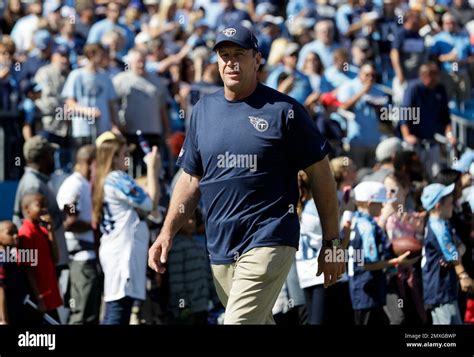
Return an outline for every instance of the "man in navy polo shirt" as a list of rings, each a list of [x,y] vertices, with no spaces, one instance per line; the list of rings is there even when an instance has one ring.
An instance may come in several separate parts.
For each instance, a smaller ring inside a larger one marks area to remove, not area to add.
[[[400,117],[399,125],[401,134],[403,139],[407,144],[412,145],[424,164],[427,172],[430,177],[436,176],[440,169],[440,147],[435,140],[435,134],[445,135],[451,145],[456,145],[456,140],[451,129],[450,114],[446,92],[444,86],[439,82],[440,74],[437,64],[433,62],[427,62],[419,68],[419,79],[410,82],[405,92],[402,105],[403,113]]]
[[[235,25],[218,33],[214,49],[218,55],[218,66],[225,88],[215,93],[202,97],[194,106],[185,143],[178,159],[178,165],[185,170],[177,181],[163,228],[149,252],[149,265],[155,270],[162,273],[175,234],[194,210],[201,197],[206,211],[206,226],[207,244],[217,291],[220,299],[226,307],[224,324],[274,324],[271,311],[292,264],[299,241],[299,222],[295,207],[298,199],[297,172],[304,169],[311,179],[313,196],[320,216],[325,243],[320,255],[318,276],[324,272],[325,286],[335,283],[340,275],[345,271],[344,264],[333,259],[324,260],[326,250],[341,249],[338,234],[338,213],[335,183],[327,157],[328,145],[302,107],[296,100],[257,82],[257,73],[261,60],[255,35],[243,26]]]

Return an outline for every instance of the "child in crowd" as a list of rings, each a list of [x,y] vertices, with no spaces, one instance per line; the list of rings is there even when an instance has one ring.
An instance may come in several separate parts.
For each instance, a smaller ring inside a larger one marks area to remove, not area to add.
[[[423,289],[425,306],[430,309],[433,323],[445,325],[462,324],[462,321],[457,301],[458,279],[463,292],[473,291],[473,281],[465,270],[461,262],[461,257],[465,251],[465,247],[458,238],[451,227],[449,221],[453,213],[453,195],[455,184],[447,186],[437,183],[425,186],[421,198],[423,208],[430,214],[425,231],[422,265]]]
[[[58,250],[52,226],[52,219],[47,210],[47,202],[45,197],[39,193],[31,193],[24,195],[21,203],[22,211],[25,218],[18,233],[20,241],[19,247],[23,249],[37,250],[37,265],[30,262],[22,262],[22,265],[26,267],[26,272],[32,293],[32,298],[37,305],[40,313],[46,313],[58,322],[59,320],[56,309],[63,304],[59,289],[55,266],[58,259]]]
[[[426,322],[426,313],[423,304],[421,276],[415,266],[405,266],[394,270],[388,273],[388,282],[387,303],[384,309],[390,321],[390,324],[418,324]],[[378,223],[384,225],[390,243],[401,237],[409,236],[422,240],[424,226],[425,212],[418,213],[409,209],[406,204],[410,189],[410,183],[407,176],[399,171],[395,171],[385,177],[384,182],[388,198],[394,198],[393,202],[385,205],[382,210],[381,218]],[[403,304],[399,303],[403,300]]]
[[[196,213],[193,217],[189,218],[173,241],[173,249],[170,250],[168,262],[170,297],[169,302],[170,308],[175,318],[175,323],[182,324],[197,324],[202,325],[207,323],[208,313],[209,301],[217,301],[217,298],[212,280],[212,276],[209,263],[205,249],[202,246],[193,236],[196,231],[196,224],[197,220]]]
[[[357,210],[352,216],[350,237],[348,253],[348,270],[350,291],[356,325],[379,324],[385,323],[385,315],[382,307],[386,304],[386,276],[384,269],[388,267],[396,267],[401,264],[406,265],[414,264],[415,259],[406,259],[410,252],[405,253],[396,258],[389,259],[391,255],[390,245],[384,232],[374,218],[380,216],[383,204],[392,200],[387,199],[386,191],[382,183],[373,181],[365,181],[355,187],[354,192]]]
[[[15,261],[8,261],[10,257],[18,258],[16,248],[18,244],[18,234],[16,226],[10,221],[2,221],[0,224],[0,312],[0,324],[5,324],[21,326],[26,324],[27,311],[25,309],[24,302],[25,298],[28,293],[28,284],[25,272],[19,264]]]

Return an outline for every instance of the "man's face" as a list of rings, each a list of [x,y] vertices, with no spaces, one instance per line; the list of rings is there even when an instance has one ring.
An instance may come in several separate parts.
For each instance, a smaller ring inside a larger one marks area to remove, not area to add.
[[[39,16],[41,16],[43,10],[41,1],[36,1],[32,3],[31,3],[28,8],[29,13]]]
[[[104,61],[106,61],[108,66],[108,61],[109,55],[107,51],[105,50],[99,50],[92,56],[91,61],[96,67],[103,65]]]
[[[107,18],[113,22],[117,22],[120,14],[120,6],[114,3],[109,3],[108,7],[107,8]]]
[[[293,70],[297,68],[296,67],[298,56],[298,51],[296,51],[288,55],[284,56],[283,61],[285,66]]]
[[[69,58],[67,54],[58,53],[54,53],[52,56],[52,62],[57,64],[60,68],[61,71],[64,71],[68,69],[69,67]]]
[[[237,45],[230,43],[224,43],[217,49],[218,57],[218,62],[219,72],[225,86],[235,92],[240,90],[244,90],[253,85],[256,78],[256,73],[260,64],[260,54],[254,56],[251,49],[245,49]]]
[[[130,60],[130,65],[133,72],[139,75],[143,75],[145,72],[145,56],[140,53],[134,53]]]
[[[425,86],[429,88],[433,88],[438,84],[440,79],[440,75],[438,67],[435,65],[431,65],[424,70],[421,75],[421,80]]]
[[[317,39],[323,43],[327,45],[331,43],[332,41],[332,30],[330,25],[326,24],[322,24],[317,30]]]
[[[448,16],[447,18],[443,20],[443,25],[442,23],[443,29],[443,30],[451,33],[455,31],[456,29],[456,20],[452,17]]]
[[[368,83],[373,83],[375,82],[376,74],[375,70],[370,66],[363,66],[360,72],[360,76],[361,82],[365,84]]]

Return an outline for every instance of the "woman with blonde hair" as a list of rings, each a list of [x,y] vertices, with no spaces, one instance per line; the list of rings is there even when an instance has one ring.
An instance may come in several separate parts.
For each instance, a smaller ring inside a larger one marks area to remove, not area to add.
[[[267,62],[268,66],[272,67],[278,65],[281,61],[285,53],[286,47],[290,41],[288,39],[284,38],[278,38],[273,41],[271,46],[270,51]]]
[[[145,300],[147,250],[149,245],[150,234],[144,219],[157,203],[159,189],[158,184],[158,179],[160,164],[157,147],[153,147],[152,152],[145,157],[148,164],[147,177],[147,188],[148,194],[124,171],[128,169],[129,156],[125,139],[109,133],[112,138],[104,141],[97,147],[97,162],[93,198],[93,221],[100,228],[102,235],[100,241],[99,257],[104,274],[104,290],[105,312],[103,324],[116,324],[125,325],[129,323],[132,306],[135,300]]]

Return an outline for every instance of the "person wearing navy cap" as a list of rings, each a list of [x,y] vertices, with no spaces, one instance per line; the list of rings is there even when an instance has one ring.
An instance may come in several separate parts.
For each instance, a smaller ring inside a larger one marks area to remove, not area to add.
[[[456,184],[446,186],[435,182],[425,187],[422,193],[421,200],[424,209],[430,214],[425,231],[422,265],[423,292],[425,305],[431,312],[433,324],[449,325],[454,324],[462,324],[462,321],[457,300],[458,279],[463,292],[473,291],[473,281],[466,272],[461,262],[461,256],[465,253],[465,248],[449,224],[449,220],[453,213],[453,192]]]
[[[262,60],[256,37],[249,29],[237,24],[229,26],[217,34],[214,49],[217,53],[219,72],[225,87],[214,93],[203,96],[194,106],[187,135],[177,163],[183,170],[175,186],[163,228],[149,252],[149,264],[155,271],[163,273],[173,238],[193,212],[201,198],[206,215],[207,244],[216,287],[220,300],[226,307],[224,324],[274,324],[272,309],[294,260],[299,238],[299,222],[296,208],[298,197],[297,172],[304,169],[310,178],[312,192],[320,217],[324,241],[319,258],[319,270],[316,275],[324,274],[324,286],[333,285],[345,270],[344,263],[333,259],[324,260],[325,252],[338,252],[341,248],[338,229],[338,208],[335,183],[327,156],[329,149],[327,141],[323,138],[303,107],[297,101],[258,82],[257,73]]]
[[[58,114],[64,107],[64,102],[61,97],[61,93],[70,69],[69,54],[68,48],[64,45],[55,44],[52,49],[51,62],[41,67],[35,74],[34,81],[41,89],[41,95],[35,102],[36,107],[38,108],[41,119],[41,130],[37,133],[47,138],[51,142],[58,144],[59,148],[56,155],[56,164],[66,169],[67,164],[71,159],[70,146],[70,142],[68,138],[68,131],[70,124],[67,120],[58,120]]]

